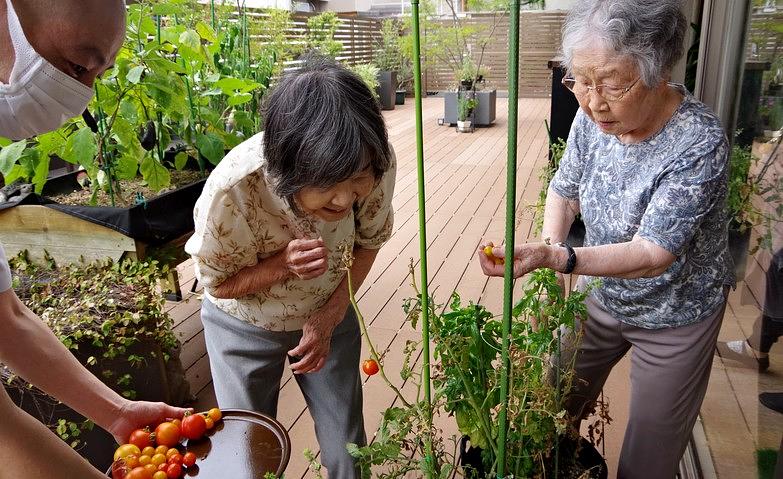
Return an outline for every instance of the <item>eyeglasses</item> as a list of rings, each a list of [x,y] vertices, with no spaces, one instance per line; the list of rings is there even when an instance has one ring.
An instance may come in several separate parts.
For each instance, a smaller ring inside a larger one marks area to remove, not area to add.
[[[578,97],[583,97],[587,95],[589,91],[594,90],[600,97],[609,102],[621,100],[625,94],[626,94],[637,84],[641,77],[640,77],[628,86],[623,88],[610,85],[597,85],[593,86],[578,82],[573,78],[563,78],[561,82],[562,84]]]

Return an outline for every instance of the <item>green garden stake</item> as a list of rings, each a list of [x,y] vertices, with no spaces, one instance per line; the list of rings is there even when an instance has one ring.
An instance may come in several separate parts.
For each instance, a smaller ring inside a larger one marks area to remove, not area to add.
[[[419,7],[419,0],[411,0],[412,11],[414,84],[417,158],[417,163],[419,215],[419,229],[420,249],[422,330],[424,363],[423,368],[424,397],[426,406],[427,432],[425,437],[426,461],[431,465],[427,469],[427,478],[433,477],[431,471],[436,469],[432,448],[432,418],[430,360],[429,321],[429,307],[427,261],[426,215],[425,204],[424,162],[423,143],[422,116],[420,42]]]
[[[505,258],[514,258],[515,235],[516,183],[518,103],[518,83],[519,25],[520,5],[519,0],[511,0],[510,10],[508,78],[509,82],[508,103],[507,175],[506,206],[506,219]],[[504,304],[502,329],[503,333],[502,350],[502,363],[503,373],[501,377],[500,406],[499,421],[497,479],[505,478],[506,466],[506,445],[508,396],[510,368],[509,353],[511,325],[511,318],[513,303],[513,261],[506,261],[504,279]]]

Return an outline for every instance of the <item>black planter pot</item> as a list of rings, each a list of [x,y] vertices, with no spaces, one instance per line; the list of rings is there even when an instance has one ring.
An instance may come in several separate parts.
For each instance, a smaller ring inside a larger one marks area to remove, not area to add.
[[[553,456],[549,458],[546,470],[552,473],[546,477],[553,479],[571,479],[575,477],[583,477],[591,479],[608,479],[608,468],[603,457],[589,441],[581,437],[577,441],[569,437],[561,437],[557,459]],[[469,446],[469,439],[466,435],[460,439],[459,465],[464,469],[466,479],[486,479],[488,471],[483,465],[481,448]],[[558,471],[557,475],[553,474],[556,468]],[[588,475],[583,476],[586,471]]]
[[[739,226],[732,222],[729,227],[728,234],[728,243],[729,251],[733,261],[734,265],[735,276],[738,281],[744,279],[745,275],[748,255],[751,232],[751,228],[747,227],[742,230]]]
[[[379,84],[378,90],[379,96],[379,100],[382,110],[393,110],[395,107],[397,79],[397,73],[389,71],[380,71],[377,76]]]
[[[405,104],[406,92],[405,90],[397,90],[395,94],[395,104],[398,105],[403,105]]]
[[[78,350],[72,352],[80,362],[99,378],[103,378],[102,371],[112,370],[112,378],[119,378],[126,374],[132,375],[132,383],[121,388],[135,390],[137,400],[166,402],[173,405],[180,406],[191,399],[188,382],[184,379],[184,370],[179,359],[179,348],[169,352],[170,359],[165,361],[161,350],[157,343],[150,341],[131,345],[124,354],[110,360],[100,357],[101,352],[90,344],[80,344]],[[80,424],[87,419],[71,408],[36,388],[20,388],[5,381],[4,375],[0,375],[7,391],[13,402],[26,412],[47,426],[57,424],[60,419]],[[114,438],[107,432],[95,425],[91,430],[82,432],[78,439],[83,443],[76,451],[101,471],[110,467],[116,446]],[[132,366],[128,359],[132,355],[141,356],[146,360],[138,367]],[[87,359],[92,355],[99,359],[96,365],[88,365]],[[121,393],[118,386],[107,383],[111,387]]]

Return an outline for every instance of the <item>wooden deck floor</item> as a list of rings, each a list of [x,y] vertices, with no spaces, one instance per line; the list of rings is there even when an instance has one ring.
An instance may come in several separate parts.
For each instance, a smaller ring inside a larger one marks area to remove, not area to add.
[[[453,128],[437,125],[437,118],[442,115],[442,98],[429,98],[424,100],[424,124],[427,202],[428,261],[431,289],[442,302],[455,290],[464,298],[485,304],[492,311],[501,311],[502,280],[484,278],[473,256],[482,238],[498,241],[503,236],[504,218],[507,102],[498,98],[497,122],[494,126],[477,130],[474,134],[457,134]],[[405,323],[401,305],[403,299],[412,295],[407,276],[410,259],[419,259],[413,105],[409,103],[385,114],[391,141],[398,156],[398,178],[393,202],[396,214],[394,236],[380,251],[373,269],[359,292],[359,304],[369,324],[369,333],[376,346],[388,351],[384,362],[390,372],[397,371],[402,360],[402,350],[406,340],[419,337]],[[754,477],[754,447],[771,447],[783,426],[783,416],[776,417],[758,406],[756,395],[763,386],[748,387],[756,375],[727,368],[716,358],[710,387],[703,410],[705,427],[720,478]],[[544,121],[548,116],[549,99],[522,99],[520,103],[517,193],[519,203],[517,241],[527,240],[531,230],[531,216],[523,207],[535,200],[540,189],[538,174],[546,161],[547,145]],[[183,343],[182,358],[192,390],[197,396],[196,408],[200,410],[215,405],[199,312],[199,290],[177,303],[169,303],[169,310],[175,321],[175,332]],[[318,451],[311,418],[296,384],[287,371],[281,383],[279,419],[288,430],[292,441],[292,453],[286,478],[310,478],[302,452],[306,448]],[[629,362],[627,358],[618,364],[607,382],[605,393],[614,420],[607,430],[605,454],[613,477],[627,419]],[[392,392],[375,376],[364,383],[364,410],[368,439],[378,427],[381,412],[393,402]],[[732,294],[720,339],[732,339],[750,326],[758,310],[740,305],[739,295]],[[183,291],[189,291],[193,281],[192,265],[187,261],[179,267]],[[780,390],[779,369],[777,365],[766,378],[774,378]]]

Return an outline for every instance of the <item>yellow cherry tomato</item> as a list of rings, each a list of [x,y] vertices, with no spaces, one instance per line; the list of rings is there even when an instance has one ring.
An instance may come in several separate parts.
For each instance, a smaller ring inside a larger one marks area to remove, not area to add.
[[[161,464],[166,463],[167,459],[167,457],[163,454],[155,454],[151,459],[151,463],[157,466]]]
[[[165,454],[166,458],[169,459],[175,455],[179,454],[179,451],[176,449],[178,448],[171,447]]]
[[[155,448],[151,446],[149,446],[142,449],[141,453],[142,455],[146,455],[151,457],[155,455]]]
[[[215,422],[212,417],[206,415],[205,420],[207,430],[209,430],[213,428],[215,424]]]
[[[156,471],[154,475],[153,474],[152,479],[168,479],[166,472],[162,471]]]
[[[151,463],[151,457],[146,455],[143,455],[138,458],[138,462],[140,466],[146,466],[146,465]]]
[[[163,454],[165,455],[169,449],[168,446],[160,445],[155,448],[155,453],[158,454]]]
[[[222,417],[222,413],[220,409],[218,408],[211,408],[207,413],[208,416],[215,422],[219,421]]]
[[[130,455],[141,456],[141,451],[136,445],[132,444],[125,444],[120,446],[115,450],[114,457],[115,461],[121,458],[124,458]]]

